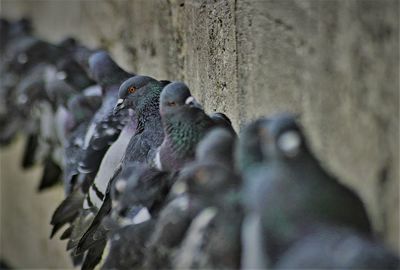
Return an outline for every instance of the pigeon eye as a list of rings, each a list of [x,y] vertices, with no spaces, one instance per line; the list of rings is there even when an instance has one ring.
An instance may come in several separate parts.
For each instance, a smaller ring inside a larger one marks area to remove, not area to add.
[[[128,88],[128,92],[131,94],[133,94],[136,90],[136,88],[132,86]]]
[[[300,150],[301,140],[299,133],[295,131],[288,131],[284,133],[278,138],[277,144],[279,148],[286,156],[291,158],[297,156]]]
[[[168,101],[168,105],[174,107],[172,106],[176,106],[176,103],[173,101],[169,102]]]

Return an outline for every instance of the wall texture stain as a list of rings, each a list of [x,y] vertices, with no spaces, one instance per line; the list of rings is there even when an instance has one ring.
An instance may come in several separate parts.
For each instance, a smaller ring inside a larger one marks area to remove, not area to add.
[[[121,65],[129,70],[163,79],[186,81],[208,112],[223,111],[231,118],[237,131],[249,120],[278,111],[292,111],[300,114],[313,149],[324,165],[344,183],[358,192],[367,206],[377,232],[393,248],[399,251],[399,2],[395,0],[316,1],[312,0],[102,0],[96,1],[42,0],[1,0],[1,15],[12,19],[24,15],[30,16],[39,35],[51,41],[57,41],[71,34],[90,46],[101,46],[109,49]],[[16,208],[12,214],[4,209],[6,201],[2,199],[2,219],[13,219],[13,226],[22,226],[26,209]],[[13,159],[3,158],[1,162],[2,178],[24,178],[29,176],[8,169]],[[41,200],[50,210],[62,198],[59,191],[59,196],[29,195],[34,202]],[[2,179],[2,193],[20,192],[26,186]],[[4,252],[19,266],[27,266],[31,261]],[[2,238],[2,246],[7,245],[6,241],[15,241],[14,247],[24,246],[24,238]],[[29,220],[36,226],[47,226],[48,218]],[[8,235],[14,228],[2,223],[2,234]],[[30,205],[37,216],[44,214]],[[26,200],[15,196],[13,200]],[[47,233],[42,229],[39,233]]]

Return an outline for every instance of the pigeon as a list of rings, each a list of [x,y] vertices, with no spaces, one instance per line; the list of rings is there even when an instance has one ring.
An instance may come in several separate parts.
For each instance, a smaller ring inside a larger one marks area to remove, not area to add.
[[[82,157],[79,162],[78,167],[80,174],[77,178],[76,184],[77,186],[76,191],[67,196],[57,209],[53,216],[51,224],[60,227],[66,223],[64,219],[59,220],[60,215],[56,215],[56,212],[70,212],[68,216],[76,216],[82,208],[83,204],[83,199],[80,203],[76,203],[72,206],[67,202],[71,201],[76,202],[76,199],[72,200],[69,196],[82,199],[89,189],[100,166],[102,159],[110,146],[118,137],[121,131],[127,122],[127,114],[121,114],[117,116],[113,114],[113,109],[117,99],[118,88],[121,82],[126,78],[132,75],[121,69],[111,58],[108,53],[102,51],[92,54],[89,60],[89,64],[92,78],[101,86],[103,94],[102,104],[93,117],[87,129],[83,143],[84,152]],[[69,246],[71,248],[75,247],[85,229],[78,226],[74,226],[75,233],[70,234],[77,237],[70,240]],[[85,220],[92,218],[96,210],[91,211],[81,211],[81,218]],[[83,223],[77,220],[77,224],[83,224]],[[84,224],[90,224],[89,221]]]
[[[242,136],[242,140],[251,140],[242,144],[241,154],[254,153],[255,148],[253,143],[258,141],[262,160],[257,167],[257,158],[241,158],[245,166],[249,166],[248,160],[255,160],[254,164],[244,171],[244,202],[249,214],[258,218],[261,226],[262,238],[264,242],[264,247],[269,263],[274,264],[281,254],[296,241],[322,224],[327,224],[348,227],[369,237],[372,235],[370,222],[362,202],[354,192],[340,183],[323,169],[318,161],[311,152],[295,116],[291,114],[281,114],[252,124],[244,134],[253,136]]]
[[[125,223],[129,224],[139,222],[135,221],[141,216],[136,213],[141,211],[149,214],[150,216],[157,215],[175,179],[175,173],[160,171],[147,165],[135,163],[129,166],[121,173],[121,177],[115,182],[114,195],[112,199],[115,202],[112,210],[111,218],[118,220],[118,223],[122,225]]]
[[[196,145],[215,124],[213,120],[204,112],[191,94],[188,87],[183,82],[174,82],[165,87],[160,97],[160,110],[165,136],[162,144],[155,155],[154,161],[158,169],[163,170],[177,171],[184,165],[194,159]]]
[[[241,269],[266,269],[270,263],[265,250],[264,242],[261,237],[263,234],[260,214],[248,207],[242,224],[242,241]],[[269,122],[269,118],[263,117],[248,124],[241,132],[241,139],[237,141],[237,146],[235,150],[235,169],[245,175],[249,172],[258,167],[263,166],[264,158],[261,148],[261,135],[262,130],[260,126],[265,125]]]
[[[205,194],[214,193],[204,190],[200,193],[192,192],[188,192],[189,180],[194,178],[199,169],[204,169],[216,172],[215,168],[221,168],[221,170],[226,171],[233,167],[233,149],[235,136],[228,131],[222,128],[217,128],[210,131],[197,146],[196,151],[196,160],[184,166],[177,176],[177,180],[175,180],[164,207],[157,218],[154,232],[150,238],[146,255],[145,263],[145,267],[149,269],[166,268],[173,268],[173,258],[177,256],[180,245],[185,238],[186,233],[193,219],[203,210],[213,204],[209,199],[204,200],[205,197],[198,195],[201,193]],[[215,162],[221,154],[224,158],[220,161]],[[207,181],[206,177],[213,176],[212,174],[206,176],[203,180]],[[210,188],[213,189],[219,185],[215,186]]]
[[[40,63],[30,70],[16,87],[18,111],[21,112],[26,120],[25,132],[28,133],[28,137],[21,166],[26,169],[38,163],[45,158],[39,154],[45,155],[46,150],[42,148],[48,146],[40,145],[39,139],[41,135],[43,135],[42,140],[50,139],[52,133],[52,110],[49,99],[45,90],[44,75],[48,65],[44,63]],[[42,128],[46,128],[48,130],[42,130]]]
[[[110,186],[114,179],[118,179],[118,175],[128,169],[129,165],[137,163],[146,163],[149,154],[152,150],[157,148],[161,143],[164,135],[161,126],[161,121],[159,111],[159,98],[161,91],[165,85],[169,83],[165,81],[158,81],[150,77],[144,76],[135,76],[128,79],[120,86],[119,93],[119,98],[115,105],[114,112],[117,115],[129,109],[133,110],[137,122],[134,136],[129,141],[125,154],[120,163],[113,176],[109,181],[106,193],[104,196],[103,203],[96,215],[92,223],[79,242],[77,249],[77,253],[81,253],[89,247],[96,245],[97,240],[93,238],[97,230],[104,231],[103,228],[99,228],[104,217],[109,214],[111,207],[111,201],[109,192]],[[101,239],[105,238],[104,234]]]
[[[80,66],[78,62],[70,58],[62,58],[56,63],[58,75],[58,79],[59,78],[63,80],[69,85],[75,89],[75,90],[80,91],[89,87],[95,84],[95,83],[87,74],[84,69]],[[73,49],[68,49],[71,50]]]
[[[367,238],[351,229],[340,227],[325,226],[313,232],[300,240],[290,247],[279,259],[273,269],[309,269],[313,268],[318,269],[399,269],[400,265],[400,258],[376,241]]]
[[[92,81],[78,63],[69,57],[62,57],[56,64],[56,68],[48,69],[46,73],[45,86],[48,95],[54,108],[55,114],[54,118],[55,122],[56,136],[57,145],[54,146],[54,152],[64,153],[63,164],[65,166],[68,162],[68,169],[64,167],[64,186],[67,196],[72,189],[71,185],[73,176],[77,175],[78,163],[83,156],[78,154],[79,160],[74,158],[61,149],[67,149],[71,150],[71,146],[76,144],[70,141],[79,142],[79,152],[82,153],[83,144],[82,135],[87,129],[88,123],[101,104],[101,92],[88,95],[85,91],[94,85],[94,81]],[[59,46],[64,48],[68,56],[75,50],[76,43],[68,39],[61,42]],[[74,139],[67,139],[72,131],[74,134]],[[78,127],[79,131],[74,131],[74,127]],[[86,123],[83,125],[78,125],[82,122]]]
[[[103,94],[103,100],[102,105],[99,110],[95,114],[87,132],[84,145],[85,151],[85,156],[79,165],[80,172],[86,176],[82,187],[85,193],[87,192],[89,187],[92,183],[97,172],[100,166],[101,161],[109,147],[118,137],[128,120],[128,113],[116,115],[112,114],[114,106],[117,101],[117,97],[118,89],[121,83],[132,75],[121,69],[111,58],[107,52],[100,51],[93,54],[89,59],[90,75],[102,88]]]
[[[250,171],[253,167],[257,167],[263,164],[264,160],[264,156],[261,149],[261,135],[262,130],[259,126],[265,125],[269,122],[269,118],[262,117],[250,123],[242,130],[240,135],[241,139],[237,141],[237,146],[235,150],[235,165],[237,170],[243,173]]]
[[[25,18],[15,21],[9,21],[1,17],[0,22],[0,34],[2,45],[0,48],[1,61],[2,65],[7,64],[12,56],[11,49],[16,43],[20,39],[26,36],[32,35],[32,27],[30,19]]]
[[[55,112],[60,104],[60,100],[55,100],[54,95],[60,96],[67,95],[64,99],[64,107],[68,98],[74,94],[72,90],[64,85],[61,87],[55,87],[54,81],[66,80],[73,89],[81,89],[92,82],[87,77],[80,75],[79,70],[74,73],[72,71],[79,64],[66,60],[68,56],[65,51],[67,49],[64,41],[61,45],[55,46],[33,39],[29,46],[23,47],[25,49],[20,51],[18,55],[26,55],[27,61],[24,66],[31,63],[31,66],[26,72],[22,80],[17,87],[17,104],[19,108],[29,120],[28,123],[34,123],[32,119],[39,121],[40,125],[34,125],[28,130],[29,136],[24,157],[23,167],[26,168],[31,166],[35,163],[33,159],[44,160],[44,171],[39,190],[53,185],[58,177],[61,173],[61,159],[59,153],[57,158],[50,152],[57,153],[61,152],[57,148],[57,139],[54,132]],[[49,58],[41,58],[42,50],[45,51],[51,46]],[[59,65],[67,71],[56,71],[56,65]],[[72,80],[68,78],[77,78]]]
[[[217,164],[224,167],[228,169],[234,169],[234,152],[236,140],[237,138],[235,133],[231,133],[230,128],[229,129],[219,126],[214,128],[209,132],[206,135],[200,142],[197,147],[195,156],[197,161],[206,162],[212,164]]]
[[[115,236],[120,234],[121,230],[126,227],[143,226],[139,224],[147,223],[154,224],[159,212],[162,207],[171,185],[175,177],[174,173],[162,172],[143,164],[133,164],[122,171],[120,176],[111,189],[111,198],[113,207],[110,215],[104,218],[102,222],[102,228],[106,228],[101,234],[103,235],[108,234],[108,240],[110,243],[110,252],[105,260],[114,260],[109,258],[115,253],[115,249],[130,250],[129,242],[139,240],[147,243],[147,237],[150,235],[151,231],[140,229],[140,231],[134,230],[130,233],[131,241],[127,242],[116,241]],[[144,256],[135,258],[135,265],[143,265]],[[139,246],[132,250],[136,252],[145,253],[144,247]],[[144,233],[146,235],[135,235],[134,232]],[[129,268],[129,264],[124,266]]]
[[[130,163],[135,162],[144,163],[148,162],[150,153],[161,144],[164,137],[159,110],[159,104],[160,94],[163,88],[170,83],[167,81],[158,81],[153,78],[145,76],[138,76],[129,79],[122,84],[119,91],[119,98],[114,111],[118,113],[129,108],[134,110],[137,120],[136,134],[132,138],[127,148],[125,156],[122,162],[122,167]]]
[[[54,59],[60,55],[60,50],[55,46],[26,34],[17,32],[16,35],[8,44],[4,62],[2,66],[1,94],[2,106],[2,116],[0,120],[2,124],[0,132],[1,141],[6,144],[11,141],[14,136],[19,130],[32,128],[33,124],[28,120],[31,107],[29,106],[37,102],[36,98],[39,98],[42,91],[33,91],[32,94],[26,95],[27,93],[20,93],[21,89],[30,90],[32,85],[34,89],[40,89],[42,74],[45,64],[50,64]]]
[[[172,259],[175,255],[180,245],[184,238],[186,232],[192,221],[204,207],[200,202],[191,198],[185,193],[166,201],[157,218],[153,218],[155,225],[154,229],[148,239],[143,265],[144,268],[149,269],[172,268]]]
[[[66,104],[71,97],[77,94],[81,90],[94,83],[84,73],[83,69],[74,61],[68,58],[68,53],[56,60],[56,65],[41,63],[32,68],[29,76],[22,81],[28,80],[28,90],[18,96],[24,100],[21,107],[28,108],[32,108],[32,102],[39,107],[39,115],[36,117],[40,123],[39,130],[33,130],[30,135],[27,141],[26,154],[24,160],[23,166],[28,167],[35,163],[31,161],[35,156],[44,163],[43,174],[38,188],[39,191],[57,184],[62,174],[62,167],[64,162],[62,156],[62,146],[64,139],[60,134],[59,129],[57,125],[63,123],[63,119],[60,119],[60,111],[65,110]],[[65,41],[58,47],[66,47]],[[63,50],[72,50],[71,46]],[[35,151],[34,147],[39,149]]]
[[[113,177],[114,172],[118,167],[122,159],[125,152],[127,146],[132,136],[135,134],[136,124],[135,118],[132,116],[131,121],[128,121],[124,128],[122,130],[118,138],[110,147],[107,151],[103,158],[98,171],[94,180],[85,199],[84,208],[88,208],[93,206],[97,208],[101,207],[103,200],[108,184],[109,180]]]
[[[99,86],[96,86],[93,80],[91,80],[79,63],[70,57],[76,50],[80,49],[76,43],[68,39],[60,42],[59,46],[63,48],[66,52],[66,56],[57,61],[55,68],[46,70],[45,84],[47,93],[54,107],[55,113],[57,137],[60,143],[64,148],[66,142],[64,129],[64,125],[67,115],[67,104],[71,98],[82,93],[87,96],[101,96],[101,90]],[[92,89],[97,89],[97,92],[92,91]]]
[[[98,245],[102,245],[108,230],[102,226],[102,219],[109,214],[111,208],[110,191],[110,186],[127,167],[129,164],[140,163],[146,163],[149,153],[161,144],[163,136],[159,112],[159,96],[162,89],[169,81],[158,81],[152,78],[144,76],[135,76],[125,81],[121,86],[119,92],[119,99],[114,110],[115,115],[132,108],[137,122],[134,136],[130,140],[123,158],[120,164],[116,169],[113,176],[108,182],[108,186],[104,196],[102,204],[91,224],[84,234],[76,248],[76,254],[81,253],[88,249]],[[101,251],[98,256],[102,255]]]
[[[65,160],[64,171],[64,186],[67,196],[66,200],[57,208],[53,215],[51,223],[54,227],[51,236],[52,238],[57,231],[57,230],[65,224],[74,220],[78,216],[78,211],[71,211],[71,209],[81,209],[84,197],[84,196],[79,189],[75,189],[74,181],[78,174],[77,165],[84,152],[82,148],[87,128],[94,113],[99,107],[101,104],[101,99],[97,96],[86,96],[82,94],[72,97],[68,102],[68,116],[64,125],[64,131],[67,135],[67,142],[64,149]],[[65,238],[66,234],[62,237]]]
[[[182,169],[181,176],[186,184],[189,196],[201,202],[204,208],[192,222],[181,245],[180,250],[175,257],[174,266],[178,268],[220,268],[232,269],[240,267],[240,261],[241,247],[240,243],[241,231],[241,222],[243,218],[243,212],[240,205],[240,198],[239,194],[240,178],[233,170],[234,165],[233,161],[235,137],[230,131],[219,127],[210,131],[199,145],[196,151],[196,161]]]
[[[83,146],[85,134],[90,123],[91,118],[101,105],[101,96],[88,96],[83,94],[79,94],[71,98],[68,102],[67,109],[68,114],[64,123],[64,134],[66,134],[66,143],[64,147],[65,162],[64,169],[64,187],[67,195],[71,193],[75,186],[76,177],[79,173],[78,168],[78,164],[84,153]]]
[[[61,49],[55,45],[42,40],[32,36],[25,36],[22,38],[18,39],[18,42],[13,43],[9,53],[12,55],[9,64],[8,62],[10,71],[14,72],[18,75],[23,75],[38,64],[41,63],[50,63],[55,64],[56,61],[63,53]]]

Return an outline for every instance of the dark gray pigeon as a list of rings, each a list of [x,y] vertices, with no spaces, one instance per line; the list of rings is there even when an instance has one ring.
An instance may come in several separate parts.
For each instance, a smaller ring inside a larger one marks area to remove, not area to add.
[[[157,215],[160,209],[163,204],[171,186],[175,179],[175,173],[163,172],[143,164],[132,164],[122,172],[120,178],[116,181],[112,198],[113,202],[113,210],[110,217],[117,221],[119,225],[139,223],[136,219],[138,219],[137,212],[148,213],[150,216]],[[132,222],[128,220],[132,218]]]
[[[56,58],[60,56],[61,51],[55,46],[24,33],[20,33],[13,38],[8,44],[1,70],[2,76],[0,91],[2,103],[2,113],[0,116],[1,127],[0,134],[0,141],[6,143],[11,141],[14,136],[18,131],[26,128],[30,128],[35,125],[25,125],[31,123],[28,119],[30,116],[30,104],[34,104],[41,95],[38,96],[38,91],[33,91],[33,94],[25,95],[18,94],[16,88],[31,89],[30,84],[35,89],[40,87],[41,81],[37,79],[42,75],[44,64],[51,64]],[[34,98],[32,100],[27,98]]]
[[[239,187],[240,179],[233,171],[233,154],[235,139],[235,135],[228,130],[220,128],[216,128],[211,131],[198,146],[196,153],[196,162],[184,168],[181,173],[181,178],[186,184],[188,193],[190,197],[201,202],[205,208],[192,222],[181,245],[180,250],[175,257],[174,267],[181,268],[234,269],[240,267],[240,260],[241,248],[240,241],[241,223],[243,215],[240,205]]]
[[[150,239],[146,258],[145,267],[150,269],[165,268],[172,268],[174,263],[172,258],[179,257],[177,264],[185,268],[192,264],[185,263],[180,260],[184,257],[189,260],[194,260],[193,256],[198,256],[184,248],[179,248],[181,244],[187,235],[188,229],[193,220],[201,211],[210,206],[214,206],[220,201],[224,201],[221,194],[226,194],[230,187],[237,185],[236,176],[232,175],[233,161],[233,148],[235,140],[235,136],[225,129],[217,128],[209,132],[199,144],[196,149],[196,160],[183,168],[173,186],[168,198],[169,201],[161,212],[155,226],[155,230]],[[204,237],[203,235],[191,236],[197,239]],[[209,229],[210,222],[203,226]],[[203,255],[209,251],[201,250]],[[228,171],[231,178],[226,178]],[[236,221],[232,223],[234,228],[237,223]],[[204,183],[200,184],[200,178]],[[206,239],[209,234],[204,235]],[[187,243],[188,246],[194,243]],[[240,222],[240,217],[236,220]],[[215,231],[209,233],[212,235]],[[225,217],[229,217],[228,213]],[[202,245],[198,241],[197,244]],[[202,265],[206,267],[206,263]]]
[[[92,55],[89,60],[90,73],[93,79],[102,87],[103,97],[103,104],[94,116],[85,139],[84,147],[85,149],[85,156],[80,164],[79,171],[86,176],[83,185],[83,189],[86,193],[89,187],[93,182],[95,176],[100,166],[101,161],[109,147],[118,137],[121,131],[129,119],[127,113],[122,113],[118,115],[113,115],[113,110],[118,98],[118,90],[121,83],[132,75],[121,69],[111,58],[106,52],[100,51]]]
[[[134,116],[130,119],[122,130],[118,138],[110,147],[105,154],[100,165],[99,169],[93,182],[89,189],[85,199],[84,208],[88,208],[93,207],[100,208],[103,202],[104,196],[105,195],[109,180],[113,177],[114,173],[118,168],[124,155],[126,149],[131,138],[134,136],[136,128],[136,121]]]
[[[173,174],[166,172],[161,172],[155,169],[142,164],[138,164],[127,167],[122,173],[111,189],[112,207],[110,215],[104,218],[101,227],[104,231],[97,231],[96,234],[105,235],[106,232],[109,235],[108,240],[111,246],[110,251],[107,257],[106,261],[116,261],[111,256],[116,253],[116,250],[127,250],[132,249],[132,252],[137,253],[144,254],[145,250],[144,246],[138,246],[133,249],[128,244],[132,242],[139,241],[142,243],[147,242],[151,230],[143,228],[139,230],[133,229],[129,234],[132,240],[124,242],[118,241],[114,238],[119,235],[121,231],[125,231],[124,228],[137,226],[141,228],[143,223],[149,223],[153,224],[164,202],[170,188],[172,182],[175,178]],[[143,264],[144,256],[141,256],[134,259],[134,265],[138,266]],[[125,268],[129,268],[129,264],[123,264]],[[126,262],[133,262],[129,258]],[[134,233],[141,233],[141,236]]]
[[[78,214],[78,211],[72,211],[73,209],[81,209],[84,197],[82,191],[78,188],[77,190],[75,184],[78,173],[78,163],[82,157],[84,152],[83,147],[84,138],[89,124],[92,117],[101,104],[101,98],[98,96],[88,96],[81,94],[73,97],[68,101],[67,112],[68,114],[64,123],[64,132],[66,135],[66,142],[64,148],[65,161],[64,168],[64,186],[67,198],[55,211],[52,217],[51,223],[53,226],[51,237],[65,224],[74,221]],[[68,237],[64,233],[63,238]]]
[[[258,121],[258,125],[250,125],[252,136],[242,136],[243,141],[254,135],[258,138],[262,156],[262,161],[258,167],[254,165],[245,171],[245,191],[244,201],[249,213],[254,213],[258,215],[262,228],[262,236],[270,264],[274,264],[281,254],[297,240],[312,231],[321,224],[344,226],[355,230],[366,235],[371,235],[371,226],[364,205],[357,195],[339,182],[325,171],[310,151],[301,129],[295,116],[291,114],[283,114],[272,117],[267,121]],[[246,147],[251,146],[248,152],[253,152],[251,143],[247,142],[239,147]],[[249,161],[255,158],[248,159],[241,157],[247,167]],[[240,150],[241,154],[246,156],[246,148]]]
[[[102,105],[93,116],[86,133],[83,144],[84,152],[78,168],[80,174],[77,178],[76,184],[82,193],[86,194],[95,177],[104,156],[111,144],[118,138],[121,131],[129,119],[127,114],[122,114],[117,116],[113,114],[113,109],[117,99],[118,87],[122,81],[131,75],[120,68],[111,58],[106,52],[101,51],[92,55],[89,60],[89,64],[92,78],[101,86],[103,94]],[[78,208],[76,203],[73,208],[68,202],[72,199],[67,196],[57,209],[60,212],[72,212],[68,215],[74,216],[82,209],[82,203]],[[74,226],[75,233],[71,234],[77,237],[70,240],[70,248],[74,248],[85,230],[78,226]],[[93,217],[95,213],[95,209],[92,211],[83,211],[81,215],[88,215]],[[64,222],[53,217],[52,224],[58,225]],[[91,219],[88,217],[80,217],[85,220]],[[77,221],[78,225],[84,223]],[[76,196],[75,192],[70,196]]]
[[[6,52],[11,55],[9,65],[9,71],[14,72],[19,75],[24,75],[27,71],[35,66],[40,63],[50,63],[55,64],[57,60],[63,53],[61,49],[55,45],[45,41],[32,36],[25,36],[22,38],[18,39],[18,42],[13,42],[10,52]]]
[[[88,197],[90,205],[94,203],[89,200],[96,201],[96,207],[103,202],[106,189],[109,181],[122,166],[129,165],[132,160],[140,162],[144,162],[147,158],[147,154],[154,140],[157,147],[162,138],[162,129],[160,133],[155,127],[159,121],[158,107],[152,107],[151,99],[156,100],[161,90],[156,87],[162,88],[162,85],[157,81],[149,77],[140,76],[136,76],[129,79],[121,85],[119,92],[119,101],[113,105],[117,104],[117,109],[114,114],[118,115],[122,112],[128,112],[128,109],[133,109],[136,120],[131,124],[137,124],[134,128],[128,134],[129,142],[124,156],[122,160],[109,160],[112,162],[117,162],[119,166],[112,166],[112,170],[107,172],[107,175],[99,175],[98,184],[102,183],[100,188],[104,191],[96,198],[96,196]],[[145,106],[138,104],[133,104],[138,97],[144,100]],[[132,91],[128,92],[127,85],[139,90],[137,95]],[[117,149],[123,155],[125,149]],[[150,141],[147,145],[142,143],[146,140]],[[95,182],[94,189],[98,189]],[[125,100],[123,106],[121,100]],[[148,126],[150,128],[144,128]]]
[[[262,152],[261,145],[262,145],[261,138],[261,134],[264,130],[260,127],[265,125],[269,122],[269,118],[260,118],[250,123],[241,131],[240,136],[241,139],[237,141],[237,146],[235,150],[235,154],[236,166],[237,170],[245,173],[253,168],[258,166],[264,162],[265,158]]]
[[[23,168],[29,168],[40,162],[44,157],[38,157],[39,139],[41,128],[41,117],[42,113],[46,114],[51,113],[51,109],[44,85],[44,74],[48,65],[43,63],[37,65],[36,68],[31,69],[19,83],[15,88],[16,92],[16,104],[17,106],[16,111],[21,115],[23,115],[25,125],[24,126],[24,130],[28,137],[23,157],[22,164],[21,164]],[[48,114],[44,117],[47,118]]]
[[[68,101],[67,110],[68,115],[67,116],[64,123],[64,134],[66,134],[66,143],[64,147],[65,151],[64,180],[64,185],[67,196],[75,187],[76,176],[79,174],[78,169],[78,164],[84,154],[83,145],[86,132],[92,118],[95,113],[101,105],[101,96],[87,96],[83,94],[75,96]]]
[[[143,264],[145,269],[151,269],[172,268],[172,260],[185,236],[186,232],[192,221],[204,207],[199,201],[189,197],[186,192],[175,197],[165,204],[157,218],[154,218],[155,224],[154,230],[149,237]]]
[[[165,87],[160,97],[160,110],[165,136],[162,144],[155,155],[154,160],[157,167],[162,170],[168,170],[177,171],[184,165],[194,159],[196,145],[215,124],[213,120],[204,112],[191,94],[188,87],[184,83],[178,82],[174,82]]]
[[[161,123],[159,112],[159,96],[162,89],[169,82],[163,81],[158,81],[152,78],[144,76],[136,76],[125,81],[121,86],[119,90],[119,98],[114,113],[118,114],[129,109],[133,109],[137,123],[136,130],[128,145],[124,156],[119,167],[115,172],[114,176],[109,181],[108,187],[101,207],[94,218],[90,226],[81,239],[76,249],[76,253],[80,253],[97,244],[102,242],[105,237],[105,233],[107,229],[101,226],[103,218],[110,213],[111,205],[111,201],[109,192],[109,188],[114,179],[118,179],[118,175],[126,169],[129,164],[138,163],[146,163],[150,152],[161,144],[163,136],[163,132],[161,128]]]
[[[24,157],[24,168],[35,163],[31,161],[35,157],[45,165],[39,187],[39,191],[57,184],[62,175],[61,170],[64,164],[62,153],[62,147],[65,139],[58,126],[64,122],[59,116],[60,111],[64,110],[68,100],[89,85],[93,83],[85,74],[78,64],[68,58],[69,52],[57,59],[55,65],[48,63],[40,63],[30,70],[27,77],[21,82],[23,91],[18,93],[18,101],[21,101],[21,108],[27,109],[34,112],[28,113],[31,119],[36,119],[32,116],[37,111],[37,118],[40,124],[35,126],[38,130],[29,131],[30,134]],[[37,151],[31,147],[36,145]],[[32,110],[36,106],[39,110]]]

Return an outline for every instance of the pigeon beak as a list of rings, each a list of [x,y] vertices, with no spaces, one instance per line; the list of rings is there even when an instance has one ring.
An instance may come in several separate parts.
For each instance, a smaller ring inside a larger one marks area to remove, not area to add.
[[[125,108],[125,104],[124,103],[125,99],[118,99],[116,106],[114,108],[114,112],[113,110],[114,115],[117,115],[121,110]]]
[[[203,109],[202,107],[193,96],[190,96],[186,99],[185,104],[190,106],[191,107],[200,108],[198,109]]]

